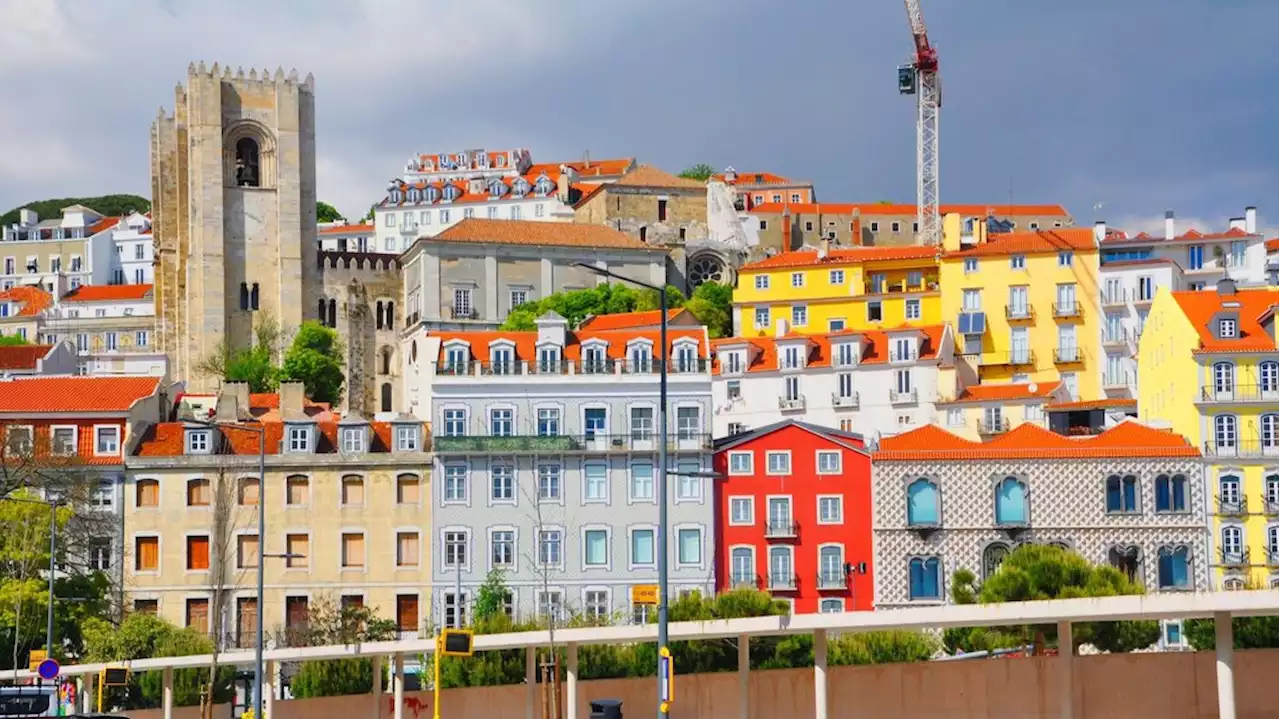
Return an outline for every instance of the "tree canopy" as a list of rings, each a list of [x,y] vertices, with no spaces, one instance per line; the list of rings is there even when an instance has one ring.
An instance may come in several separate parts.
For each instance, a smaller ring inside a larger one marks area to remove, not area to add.
[[[344,349],[336,330],[326,327],[314,320],[308,320],[301,325],[294,337],[290,349],[286,352],[281,367],[281,379],[300,382],[305,385],[307,395],[314,401],[336,403],[342,399],[344,380]]]
[[[715,172],[711,165],[704,163],[698,163],[681,171],[678,176],[682,178],[704,182],[710,178]]]
[[[289,646],[317,646],[337,644],[358,644],[366,642],[393,640],[396,636],[397,628],[394,622],[377,617],[377,609],[362,606],[337,604],[327,595],[312,603],[308,610],[308,620],[303,631],[288,630],[281,640]],[[372,660],[368,658],[303,661],[289,686],[294,698],[304,698],[369,693],[373,688],[374,674]]]
[[[78,204],[89,208],[107,217],[122,215],[130,211],[144,213],[150,211],[151,207],[150,201],[140,196],[128,194],[114,194],[92,197],[73,197],[33,201],[14,208],[0,216],[0,225],[8,225],[17,223],[20,209],[29,209],[37,213],[41,220],[59,218],[63,208]]]
[[[328,222],[332,222],[343,219],[341,214],[334,206],[322,201],[317,201],[317,222],[323,223]]]
[[[150,613],[132,613],[117,626],[101,618],[92,617],[85,620],[83,631],[85,638],[86,660],[90,662],[110,662],[155,657],[170,657],[209,654],[214,651],[214,644],[209,637],[191,628],[180,628]],[[160,670],[133,674],[127,689],[110,689],[111,695],[106,703],[128,709],[155,707],[160,705],[163,684]],[[191,706],[200,704],[201,688],[209,682],[209,672],[203,668],[179,669],[174,672],[174,703],[179,706]],[[218,673],[215,700],[222,702],[230,698],[234,667],[223,667]]]
[[[0,335],[0,346],[20,346],[30,344],[27,340],[15,334],[13,335]]]
[[[535,319],[548,311],[554,311],[567,319],[571,328],[575,327],[589,315],[604,315],[660,309],[660,298],[655,290],[637,289],[622,283],[610,283],[584,289],[558,292],[514,308],[500,329],[512,331],[536,329]],[[685,307],[703,324],[707,326],[711,339],[732,335],[732,287],[716,283],[704,283],[695,289],[692,298],[687,299],[676,287],[668,285],[666,289],[669,309]]]

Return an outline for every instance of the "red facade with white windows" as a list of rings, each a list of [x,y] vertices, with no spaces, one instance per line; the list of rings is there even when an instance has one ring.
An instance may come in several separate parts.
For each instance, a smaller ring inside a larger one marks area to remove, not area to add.
[[[775,598],[789,600],[795,613],[871,610],[873,606],[871,463],[861,436],[795,421],[788,421],[718,440],[714,468],[723,477],[716,479],[716,580],[718,592],[744,586],[769,591]]]

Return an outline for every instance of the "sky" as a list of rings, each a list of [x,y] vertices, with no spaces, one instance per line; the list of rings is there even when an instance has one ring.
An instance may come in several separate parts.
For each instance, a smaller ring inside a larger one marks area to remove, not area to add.
[[[318,195],[353,219],[362,215],[412,154],[479,148],[529,148],[536,162],[630,156],[673,172],[696,163],[774,172],[815,183],[819,200],[834,202],[915,201],[914,98],[897,94],[896,67],[907,60],[912,46],[904,6],[891,0],[641,0],[466,0],[0,0],[0,211],[40,198],[149,192],[148,129],[160,106],[172,111],[174,85],[184,80],[189,62],[313,72],[316,81]],[[1174,209],[1181,225],[1225,229],[1227,219],[1253,204],[1269,232],[1277,223],[1277,24],[1276,0],[981,0],[921,0],[932,43],[939,49],[944,99],[940,120],[941,200],[945,203],[1061,203],[1083,224],[1100,219],[1132,231],[1161,228],[1164,210]]]

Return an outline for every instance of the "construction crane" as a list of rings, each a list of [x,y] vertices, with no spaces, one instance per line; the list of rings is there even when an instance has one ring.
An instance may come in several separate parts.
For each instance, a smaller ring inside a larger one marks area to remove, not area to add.
[[[938,125],[941,94],[937,50],[930,45],[919,0],[904,0],[914,42],[914,60],[898,68],[899,94],[917,95],[916,155],[917,155],[917,243],[937,245],[941,243],[941,224],[938,202],[938,179],[939,167],[938,144]]]

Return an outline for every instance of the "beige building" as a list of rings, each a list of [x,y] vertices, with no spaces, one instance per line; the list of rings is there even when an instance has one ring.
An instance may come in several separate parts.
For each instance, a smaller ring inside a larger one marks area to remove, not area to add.
[[[160,113],[151,127],[153,230],[157,249],[156,300],[161,347],[169,356],[174,375],[196,389],[209,387],[213,379],[196,375],[194,368],[224,343],[234,348],[249,345],[255,320],[268,316],[279,322],[287,332],[308,318],[308,309],[317,305],[319,268],[311,254],[316,246],[316,217],[314,79],[299,81],[297,73],[240,71],[201,64],[189,66],[186,85],[176,87],[173,114]]]
[[[396,621],[404,637],[416,637],[429,614],[431,548],[428,493],[431,460],[421,422],[408,417],[389,422],[370,422],[355,414],[344,416],[303,398],[301,384],[285,383],[279,395],[250,395],[245,385],[225,384],[219,396],[184,395],[170,421],[149,425],[129,447],[124,497],[125,566],[124,583],[128,606],[137,611],[152,611],[177,624],[221,636],[227,643],[251,647],[256,618],[257,504],[265,501],[268,536],[265,553],[288,557],[269,557],[265,566],[264,627],[270,636],[305,621],[309,607],[320,600],[375,607],[378,615]],[[258,430],[266,435],[266,490],[258,486]],[[214,605],[217,588],[224,589],[221,611]],[[214,420],[217,427],[191,421],[196,417]]]
[[[753,206],[749,213],[758,221],[759,246],[780,251],[796,249],[806,244],[815,245],[827,238],[840,246],[863,245],[916,245],[916,206],[885,203],[834,203],[776,202]],[[1001,231],[1049,229],[1073,226],[1073,219],[1061,205],[940,205],[940,214],[959,214],[964,221],[993,218],[1001,224]]]
[[[73,288],[85,284],[105,284],[110,280],[114,250],[111,229],[117,222],[116,218],[106,218],[88,207],[72,205],[61,209],[62,217],[42,220],[30,209],[19,210],[19,222],[0,229],[0,289],[6,290],[18,286],[38,286],[51,293],[64,285]]]

